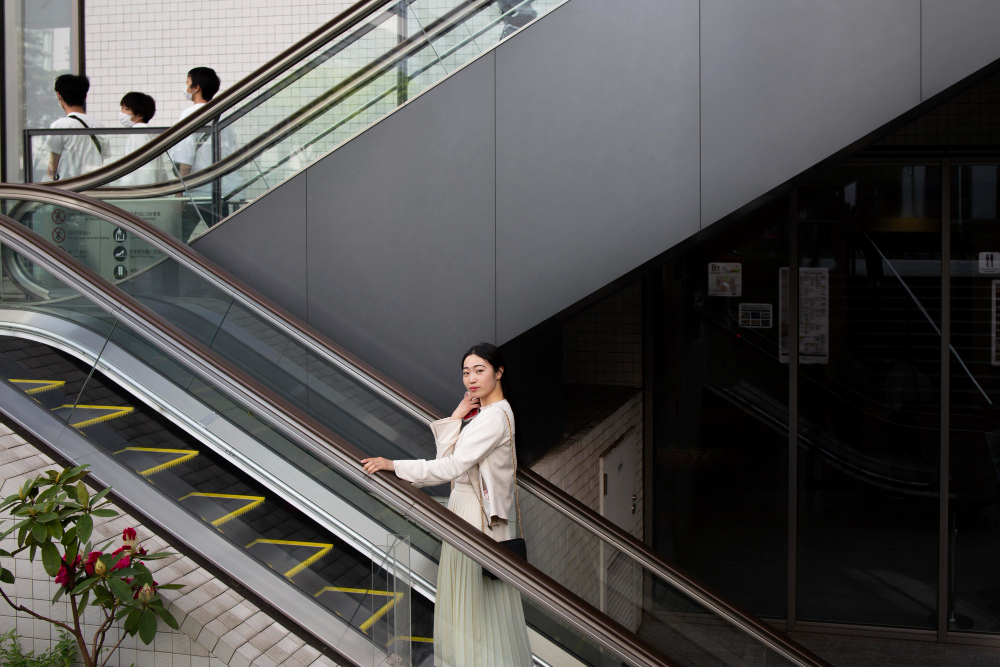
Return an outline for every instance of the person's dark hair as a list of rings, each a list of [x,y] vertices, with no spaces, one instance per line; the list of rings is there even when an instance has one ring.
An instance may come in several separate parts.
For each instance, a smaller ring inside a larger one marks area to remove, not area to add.
[[[192,69],[187,73],[191,80],[192,86],[199,86],[201,91],[202,97],[207,101],[212,100],[219,89],[221,85],[221,81],[214,69],[206,67],[197,67]]]
[[[90,85],[89,80],[86,76],[80,75],[65,74],[56,78],[55,82],[54,89],[62,98],[65,103],[70,106],[84,106]]]
[[[134,115],[138,115],[143,119],[142,122],[147,123],[154,117],[156,110],[154,99],[150,96],[140,92],[133,91],[126,94],[120,101],[120,106],[130,109]]]
[[[512,411],[514,406],[510,389],[511,385],[510,380],[510,369],[506,364],[501,350],[496,346],[487,342],[484,342],[471,346],[462,356],[461,365],[464,369],[464,362],[471,354],[481,358],[485,361],[496,371],[503,369],[502,375],[499,382],[505,398],[511,406]]]

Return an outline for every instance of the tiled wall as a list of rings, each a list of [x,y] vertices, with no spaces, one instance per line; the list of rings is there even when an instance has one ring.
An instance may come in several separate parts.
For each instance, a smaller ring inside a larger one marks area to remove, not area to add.
[[[570,384],[597,384],[642,387],[642,282],[636,282],[611,295],[566,322],[563,329],[564,345],[564,382]]]
[[[175,631],[161,623],[152,647],[143,644],[136,638],[125,638],[120,651],[108,664],[142,667],[278,667],[334,667],[334,663],[291,633],[279,623],[186,557],[178,556],[148,563],[157,582],[183,584],[183,590],[162,592],[168,608],[180,624],[180,631]],[[13,600],[39,613],[64,621],[69,613],[67,602],[50,603],[57,588],[41,566],[40,558],[31,563],[23,552],[14,559],[15,586],[4,585],[7,593],[14,593]],[[13,493],[27,479],[57,466],[47,457],[0,423],[0,497]],[[0,633],[16,628],[24,650],[48,651],[58,636],[52,625],[15,611],[0,598]],[[152,553],[170,549],[137,521],[122,513],[114,519],[95,519],[95,544],[119,538],[126,526],[135,526],[140,539]],[[15,549],[14,538],[9,536],[0,546],[7,550]],[[117,629],[113,629],[108,636],[117,642]]]
[[[153,126],[171,125],[190,103],[184,97],[186,72],[195,66],[210,66],[220,74],[223,89],[231,85],[328,20],[351,4],[349,0],[145,0],[86,0],[85,5],[85,70],[91,81],[91,91],[88,97],[88,112],[110,126],[116,127],[120,98],[129,91],[145,92],[156,99],[157,113]]]
[[[587,532],[540,503],[522,499],[522,503],[529,554],[529,561],[595,606],[601,606],[601,579],[608,575],[619,594],[607,596],[606,609],[616,620],[635,630],[640,618],[637,609],[627,603],[628,599],[636,601],[641,593],[641,573],[630,568],[623,572],[606,553],[605,558],[612,561],[611,572],[601,573],[601,552],[597,540]],[[610,414],[591,424],[532,465],[532,469],[595,511],[599,512],[602,488],[599,463],[601,455],[621,437],[620,446],[633,447],[635,454],[635,487],[637,491],[636,508],[643,508],[642,393],[635,392]],[[643,533],[642,511],[636,511],[634,525],[623,527],[641,540]]]

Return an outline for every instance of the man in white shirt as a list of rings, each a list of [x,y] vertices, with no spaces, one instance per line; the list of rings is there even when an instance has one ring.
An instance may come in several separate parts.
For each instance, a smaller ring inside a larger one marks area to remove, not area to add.
[[[192,133],[168,152],[175,165],[182,180],[193,174],[213,164],[213,140],[210,126],[206,126]],[[183,110],[178,118],[178,122],[200,109],[202,105],[213,99],[222,84],[214,69],[203,67],[198,67],[188,71],[187,80],[186,98],[194,102],[192,106]],[[220,158],[224,158],[235,151],[237,142],[235,134],[231,127],[226,127],[220,133]],[[222,196],[227,195],[239,182],[238,172],[222,178]],[[190,190],[190,194],[195,198],[204,199],[210,198],[212,193],[211,184],[206,184]]]
[[[102,141],[97,135],[49,135],[42,148],[49,152],[49,161],[46,174],[49,179],[56,180],[71,178],[94,170],[100,167],[108,153],[107,142]],[[67,116],[56,120],[49,127],[53,129],[67,129],[98,128],[105,127],[98,120],[86,114],[85,107],[87,94],[90,86],[89,81],[85,76],[67,74],[57,77],[54,87],[60,107],[66,112]]]
[[[137,129],[146,128],[156,112],[155,100],[150,96],[140,92],[129,92],[120,100],[119,122],[124,127]],[[159,155],[153,160],[123,177],[119,180],[120,185],[135,186],[156,183],[168,180],[170,171],[164,167],[164,155]],[[125,153],[129,154],[139,149],[157,135],[153,134],[137,134],[129,134],[125,146]]]

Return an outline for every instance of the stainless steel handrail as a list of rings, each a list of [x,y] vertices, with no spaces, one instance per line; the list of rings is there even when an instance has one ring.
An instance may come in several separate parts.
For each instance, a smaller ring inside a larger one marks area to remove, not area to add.
[[[171,127],[138,150],[119,160],[89,173],[50,184],[61,189],[76,191],[88,190],[116,180],[142,166],[177,144],[193,131],[203,127],[257,92],[260,88],[314,53],[324,45],[342,35],[387,4],[386,0],[360,0],[353,5],[214,98],[200,109]]]
[[[316,421],[279,397],[138,302],[120,291],[96,273],[37,234],[6,216],[0,215],[0,241],[11,246],[151,342],[155,346],[205,378],[235,400],[264,418],[270,425],[360,487],[377,496],[403,515],[411,517],[425,530],[435,535],[496,574],[542,608],[630,665],[657,665],[672,667],[676,664],[650,645],[531,565],[521,561],[484,534],[410,485],[389,474],[365,475],[359,463],[364,454],[329,431]]]
[[[244,306],[318,356],[338,366],[398,408],[426,423],[441,418],[440,412],[362,362],[289,313],[265,298],[173,237],[135,216],[101,200],[33,185],[0,184],[0,199],[34,201],[74,208],[121,227],[141,238],[216,287],[242,301]],[[670,564],[644,544],[530,470],[524,468],[517,477],[524,487],[541,497],[587,531],[625,553],[659,577],[767,646],[799,667],[829,667],[827,663],[762,621],[726,601],[691,575]]]

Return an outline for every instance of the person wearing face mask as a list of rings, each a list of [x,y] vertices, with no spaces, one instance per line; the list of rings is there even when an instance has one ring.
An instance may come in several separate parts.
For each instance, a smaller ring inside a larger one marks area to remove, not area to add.
[[[108,154],[107,143],[97,135],[49,135],[42,148],[50,153],[46,173],[47,178],[51,180],[67,179],[99,168]],[[54,87],[58,104],[67,115],[53,122],[49,127],[56,129],[100,128],[105,127],[97,119],[86,114],[85,105],[90,85],[87,77],[69,74],[57,77]]]
[[[206,126],[194,132],[169,151],[170,158],[175,164],[179,176],[184,180],[209,166],[213,163],[213,139],[210,126]],[[216,72],[209,67],[196,67],[188,72],[185,98],[195,103],[181,112],[178,122],[202,108],[202,106],[212,100],[220,88],[221,82]],[[223,159],[235,151],[237,143],[235,134],[231,126],[220,131],[220,144],[219,156]],[[197,201],[211,199],[213,186],[209,183],[197,187],[189,188],[188,193]],[[238,173],[222,177],[222,192],[223,198],[236,187],[239,181]]]
[[[146,128],[156,112],[155,102],[152,97],[140,92],[129,92],[120,100],[119,123],[126,128]],[[164,168],[162,156],[157,158],[125,176],[119,181],[123,185],[130,186],[145,185],[167,180],[168,171]],[[126,155],[135,151],[156,136],[151,134],[142,134],[136,133],[127,135],[125,150]]]

